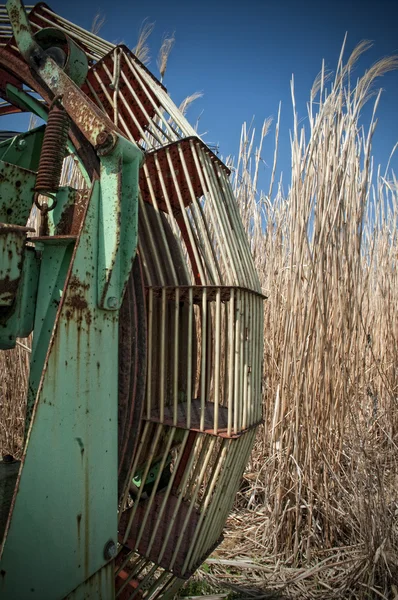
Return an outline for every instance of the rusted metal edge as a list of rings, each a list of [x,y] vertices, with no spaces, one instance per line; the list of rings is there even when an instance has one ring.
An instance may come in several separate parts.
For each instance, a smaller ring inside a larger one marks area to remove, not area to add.
[[[231,173],[231,170],[221,160],[199,137],[195,136],[188,136],[176,141],[151,151],[146,152],[146,156],[150,157],[151,156],[162,152],[187,142],[193,141],[206,151],[204,152],[208,153],[211,160],[217,164],[220,168],[224,170],[228,177]]]
[[[146,286],[145,288],[147,295],[150,289],[153,291],[154,295],[161,297],[164,289],[166,292],[166,297],[174,299],[175,297],[176,290],[179,290],[180,297],[181,301],[185,295],[188,295],[190,289],[193,289],[194,299],[194,303],[199,301],[199,299],[195,297],[195,291],[198,297],[199,295],[201,300],[203,290],[207,289],[208,295],[214,294],[218,291],[220,291],[228,301],[231,291],[239,291],[253,295],[267,301],[268,297],[261,293],[255,290],[241,286],[226,286],[194,285],[190,286],[184,285],[179,286]]]

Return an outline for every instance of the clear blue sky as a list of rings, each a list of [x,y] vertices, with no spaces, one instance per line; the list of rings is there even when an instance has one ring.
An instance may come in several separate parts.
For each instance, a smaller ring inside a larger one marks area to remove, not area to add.
[[[375,44],[358,64],[357,75],[384,55],[398,54],[398,0],[354,0],[350,2],[343,0],[247,0],[239,3],[232,0],[152,0],[148,2],[129,2],[125,0],[54,0],[48,4],[57,12],[89,30],[94,16],[98,11],[106,17],[101,36],[115,43],[122,42],[134,47],[141,23],[146,18],[157,23],[151,37],[152,61],[150,67],[157,75],[156,56],[164,33],[175,31],[176,40],[164,82],[172,98],[178,104],[186,95],[201,90],[205,95],[188,110],[188,117],[193,123],[203,110],[199,130],[208,132],[204,139],[209,143],[219,143],[222,156],[237,154],[241,123],[255,118],[255,125],[260,128],[264,117],[277,116],[278,102],[282,100],[282,116],[280,164],[285,173],[289,168],[289,130],[291,123],[290,80],[293,72],[295,77],[296,97],[299,116],[305,118],[310,88],[324,58],[328,68],[335,69],[345,32],[348,31],[348,52],[362,39],[371,39]],[[385,88],[379,108],[379,119],[374,148],[376,161],[384,164],[391,149],[398,139],[398,70],[383,77],[378,86]],[[274,129],[264,148],[263,158],[271,167]],[[262,181],[266,182],[267,170],[265,166]],[[394,165],[398,172],[398,154]]]

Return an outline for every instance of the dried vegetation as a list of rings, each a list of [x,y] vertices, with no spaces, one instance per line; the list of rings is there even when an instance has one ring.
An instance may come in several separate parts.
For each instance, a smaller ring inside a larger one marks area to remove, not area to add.
[[[265,121],[256,150],[254,132],[243,126],[239,158],[233,172],[236,195],[266,296],[264,336],[264,426],[260,432],[221,546],[198,574],[216,587],[226,584],[248,598],[371,598],[398,599],[398,561],[398,299],[398,183],[392,171],[374,171],[371,150],[380,93],[373,94],[374,114],[367,128],[359,126],[361,110],[371,96],[375,79],[398,65],[394,58],[382,59],[353,84],[351,77],[353,66],[368,44],[363,42],[344,63],[342,53],[333,81],[322,70],[311,91],[306,128],[299,129],[292,86],[294,125],[291,141],[292,169],[288,194],[275,179],[276,151],[268,195],[257,191],[262,142],[270,127],[270,120]],[[0,451],[19,454],[23,424],[23,398],[28,368],[28,350],[18,345],[15,351],[0,354]],[[140,37],[144,47],[151,26],[147,22]]]

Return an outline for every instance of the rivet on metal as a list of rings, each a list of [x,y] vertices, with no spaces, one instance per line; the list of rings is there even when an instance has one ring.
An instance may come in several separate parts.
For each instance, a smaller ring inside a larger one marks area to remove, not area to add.
[[[116,557],[117,552],[117,548],[116,544],[113,540],[109,540],[106,544],[104,548],[104,557],[106,560],[110,560]]]
[[[111,309],[113,309],[117,308],[118,303],[117,298],[112,296],[113,297],[109,297],[107,301],[107,307]]]
[[[17,151],[18,150],[22,150],[26,147],[27,143],[25,139],[19,139],[16,144]]]

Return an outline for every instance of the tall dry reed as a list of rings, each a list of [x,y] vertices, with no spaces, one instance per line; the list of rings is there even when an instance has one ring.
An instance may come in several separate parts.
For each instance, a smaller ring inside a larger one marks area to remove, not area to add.
[[[256,151],[253,131],[243,127],[239,159],[234,176],[235,190],[265,294],[264,410],[266,423],[257,440],[222,554],[227,557],[246,556],[250,561],[235,580],[256,583],[257,588],[272,587],[295,597],[344,598],[395,598],[394,582],[398,582],[398,317],[396,308],[398,304],[398,186],[393,174],[373,172],[372,143],[380,91],[373,96],[373,115],[367,128],[360,126],[361,109],[370,98],[376,78],[397,67],[396,58],[381,59],[353,85],[350,75],[354,65],[368,45],[365,41],[356,48],[345,64],[341,55],[334,80],[327,86],[324,68],[311,89],[307,126],[299,128],[292,83],[294,125],[291,140],[292,181],[285,196],[280,185],[274,185],[275,163],[271,178],[274,195],[256,192],[261,153],[261,144],[270,122],[266,121]]]

